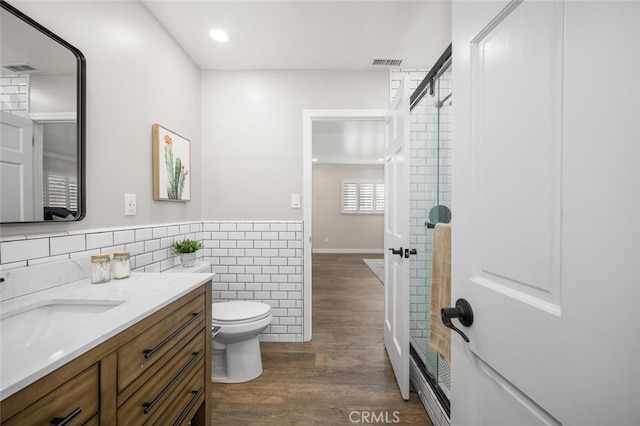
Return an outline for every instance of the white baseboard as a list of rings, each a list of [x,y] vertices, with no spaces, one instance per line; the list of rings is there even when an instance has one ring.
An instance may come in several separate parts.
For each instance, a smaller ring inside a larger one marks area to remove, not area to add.
[[[376,249],[351,249],[325,248],[319,249],[321,248],[312,248],[312,253],[323,254],[384,254],[384,248]]]

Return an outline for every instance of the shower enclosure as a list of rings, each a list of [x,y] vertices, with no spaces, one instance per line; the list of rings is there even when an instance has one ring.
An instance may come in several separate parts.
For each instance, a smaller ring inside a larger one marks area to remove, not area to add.
[[[411,159],[410,209],[411,227],[410,231],[411,247],[417,248],[417,256],[412,257],[410,267],[410,343],[412,357],[443,406],[449,412],[450,380],[450,366],[440,354],[430,347],[428,342],[430,313],[431,263],[433,232],[434,225],[439,222],[449,223],[451,216],[450,206],[451,198],[451,123],[452,105],[451,58],[449,49],[442,56],[411,97],[411,122],[410,126]]]

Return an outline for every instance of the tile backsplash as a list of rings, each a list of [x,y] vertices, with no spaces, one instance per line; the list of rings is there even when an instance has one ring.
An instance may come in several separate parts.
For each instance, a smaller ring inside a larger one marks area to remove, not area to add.
[[[90,255],[98,253],[112,253],[118,251],[129,251],[131,255],[131,267],[133,272],[163,272],[180,264],[178,255],[173,254],[170,247],[174,241],[188,238],[201,241],[204,247],[198,251],[198,259],[211,263],[214,274],[213,301],[242,300],[256,300],[272,305],[273,323],[262,335],[264,341],[302,341],[303,267],[302,221],[200,221],[184,223],[64,232],[39,235],[34,234],[4,237],[0,238],[0,274],[20,278],[16,287],[3,284],[2,299],[38,290],[30,276],[48,280],[51,286],[87,277]],[[50,273],[64,269],[64,273]]]
[[[112,253],[116,251],[130,251],[132,270],[146,272],[160,272],[179,264],[179,256],[171,254],[170,247],[175,240],[186,238],[202,240],[201,230],[204,225],[201,221],[192,223],[172,224],[156,226],[75,231],[52,234],[3,237],[0,241],[0,267],[5,270],[61,260],[86,257],[98,253]]]

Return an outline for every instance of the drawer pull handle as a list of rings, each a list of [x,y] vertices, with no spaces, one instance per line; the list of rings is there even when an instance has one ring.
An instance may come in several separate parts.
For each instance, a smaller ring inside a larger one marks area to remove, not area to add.
[[[189,402],[178,418],[174,423],[174,426],[180,425],[184,420],[187,414],[191,409],[202,394],[204,392],[204,388],[202,385],[197,391],[193,391],[190,393],[194,394],[194,395]]]
[[[60,426],[65,425],[70,422],[70,421],[81,413],[82,409],[78,407],[65,417],[55,417],[49,422],[52,424]]]
[[[204,348],[197,352],[192,352],[192,358],[182,369],[156,397],[150,402],[144,402],[141,406],[145,407],[144,414],[148,414],[153,408],[173,386],[185,374],[204,352]]]
[[[147,359],[151,357],[155,353],[162,348],[165,344],[171,340],[183,330],[189,326],[192,323],[197,320],[200,316],[204,315],[204,310],[197,313],[193,313],[190,319],[171,334],[164,339],[153,348],[151,349],[147,349],[143,350],[144,358]]]

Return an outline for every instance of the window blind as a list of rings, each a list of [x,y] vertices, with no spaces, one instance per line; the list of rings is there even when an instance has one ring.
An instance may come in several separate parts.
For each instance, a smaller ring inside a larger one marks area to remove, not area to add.
[[[385,203],[385,197],[384,182],[377,180],[341,180],[341,212],[348,214],[372,214],[376,213],[380,214],[384,213]]]

